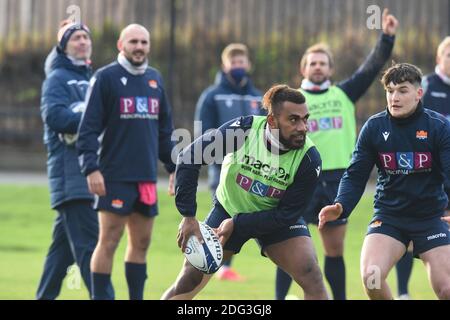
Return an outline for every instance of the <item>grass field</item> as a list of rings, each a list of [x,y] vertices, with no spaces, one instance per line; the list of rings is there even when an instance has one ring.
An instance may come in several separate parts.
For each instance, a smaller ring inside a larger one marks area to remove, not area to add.
[[[30,186],[15,186],[1,185],[0,190],[0,299],[33,299],[42,269],[45,256],[51,240],[52,225],[55,214],[49,207],[49,195],[46,187]],[[160,199],[160,214],[156,221],[151,248],[147,261],[149,277],[146,286],[145,299],[158,299],[165,290],[175,279],[181,266],[183,257],[176,245],[177,228],[181,218],[174,205],[173,198],[169,198],[162,189],[159,193]],[[233,266],[247,278],[245,282],[239,283],[224,282],[213,279],[198,297],[200,299],[217,299],[224,300],[247,299],[274,299],[274,286],[275,268],[269,260],[260,256],[258,248],[254,241],[249,241],[234,261]],[[345,245],[345,255],[347,271],[347,293],[349,299],[366,299],[359,277],[359,259],[362,243],[372,211],[372,196],[366,194],[351,217]],[[416,260],[410,284],[410,291],[414,299],[436,299],[428,283],[426,272],[421,261]],[[128,295],[124,273],[123,257],[126,242],[124,238],[115,258],[113,278],[117,299],[127,299]],[[87,299],[88,295],[83,286],[80,290],[70,290],[65,283],[60,298],[65,299]],[[210,198],[207,192],[198,194],[198,217],[204,218],[210,207]],[[322,250],[316,228],[311,226],[311,231],[321,264],[323,260]],[[395,273],[393,271],[388,279],[392,289],[396,290]],[[289,293],[301,296],[301,290],[297,285],[293,285]]]

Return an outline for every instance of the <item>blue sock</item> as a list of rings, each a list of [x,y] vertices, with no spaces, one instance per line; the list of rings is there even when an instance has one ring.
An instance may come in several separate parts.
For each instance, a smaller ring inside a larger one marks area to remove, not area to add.
[[[91,274],[92,300],[114,300],[114,292],[111,281],[111,274],[104,274],[92,272]]]
[[[288,274],[278,267],[277,269],[276,276],[276,285],[275,292],[276,290],[276,295],[275,299],[278,300],[284,300],[288,292],[292,282],[292,279],[289,274]]]
[[[224,262],[223,265],[223,266],[227,267],[231,267],[232,258],[230,258],[230,259]]]
[[[130,300],[143,300],[145,282],[147,278],[147,271],[146,273],[147,265],[145,264],[139,264],[135,263],[125,262],[125,271],[127,283],[128,283],[129,295]]]
[[[324,271],[325,276],[331,288],[334,300],[346,300],[345,275],[345,267],[344,260],[342,256],[338,257],[331,257],[325,256]]]
[[[413,254],[410,252],[406,252],[406,254],[397,262],[396,267],[397,276],[398,290],[398,295],[407,294],[408,294],[408,284],[410,276],[412,272],[413,262]]]

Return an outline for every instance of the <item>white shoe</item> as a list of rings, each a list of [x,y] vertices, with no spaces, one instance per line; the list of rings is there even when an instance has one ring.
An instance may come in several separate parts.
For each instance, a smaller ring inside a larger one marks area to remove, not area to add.
[[[396,300],[412,300],[410,296],[408,295],[410,294],[403,294],[399,296],[398,296]]]

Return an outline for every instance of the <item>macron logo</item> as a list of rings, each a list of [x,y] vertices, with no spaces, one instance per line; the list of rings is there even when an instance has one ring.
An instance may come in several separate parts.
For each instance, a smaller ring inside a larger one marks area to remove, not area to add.
[[[232,128],[239,127],[241,125],[240,120],[238,120],[229,126]]]
[[[127,84],[127,78],[125,77],[123,77],[120,79],[124,86],[128,85]]]
[[[384,138],[384,139],[386,142],[390,134],[390,132],[383,132],[382,134]]]
[[[318,177],[320,176],[321,168],[320,166],[315,169],[317,174],[317,178]]]
[[[427,237],[428,242],[429,240],[433,240],[439,238],[445,238],[448,236],[444,233],[437,233],[439,234],[435,234]]]
[[[307,231],[307,226],[303,225],[294,225],[289,227],[290,230],[301,229],[306,229]]]

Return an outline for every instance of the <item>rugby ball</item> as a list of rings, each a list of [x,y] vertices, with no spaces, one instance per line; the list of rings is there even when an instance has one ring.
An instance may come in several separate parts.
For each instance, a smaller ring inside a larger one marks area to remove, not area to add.
[[[198,270],[206,274],[211,274],[216,272],[221,266],[223,255],[223,249],[218,237],[211,227],[199,221],[200,232],[201,231],[203,239],[203,244],[200,243],[196,236],[191,236],[188,241],[184,254],[189,263]]]

